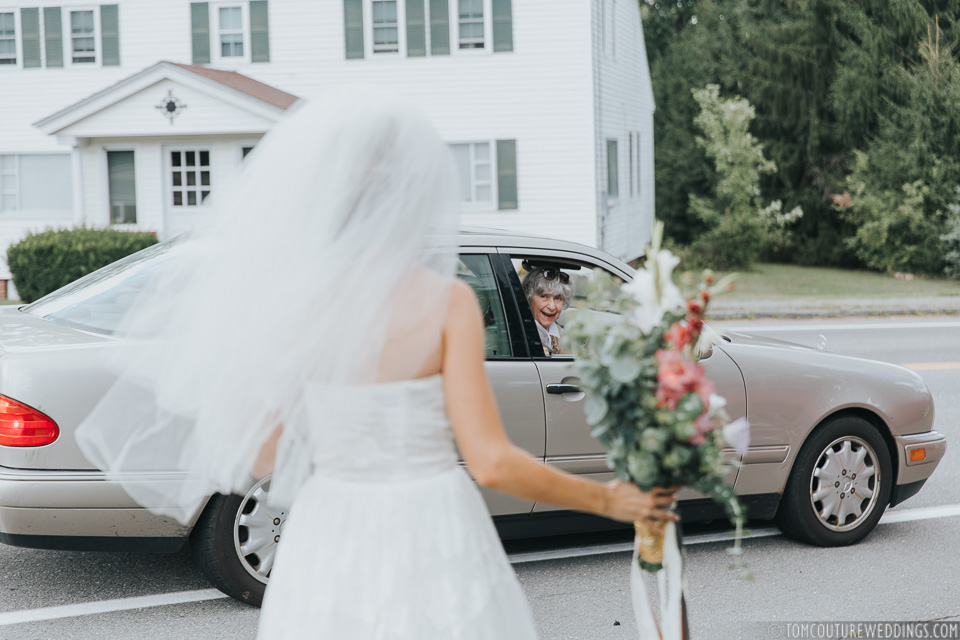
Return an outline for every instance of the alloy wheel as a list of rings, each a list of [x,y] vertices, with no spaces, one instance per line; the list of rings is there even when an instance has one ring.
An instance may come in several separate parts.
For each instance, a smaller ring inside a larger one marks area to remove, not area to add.
[[[845,436],[835,440],[820,453],[811,475],[809,489],[812,506],[821,524],[832,531],[843,532],[857,528],[870,516],[876,505],[881,474],[876,454],[869,444],[859,437]]]
[[[252,576],[262,583],[267,584],[274,561],[277,548],[280,541],[282,526],[286,518],[286,511],[274,511],[267,505],[266,498],[269,491],[270,477],[259,480],[245,495],[237,512],[234,525],[234,547],[243,567]]]

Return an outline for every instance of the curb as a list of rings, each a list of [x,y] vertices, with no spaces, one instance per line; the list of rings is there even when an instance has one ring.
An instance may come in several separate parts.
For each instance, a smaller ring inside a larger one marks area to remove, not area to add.
[[[751,303],[742,303],[735,305],[723,305],[711,306],[707,313],[709,320],[793,319],[896,316],[933,316],[946,315],[951,316],[960,314],[960,304],[949,305],[929,304],[883,306],[879,305],[848,306],[812,305],[807,301],[771,301],[765,300]]]

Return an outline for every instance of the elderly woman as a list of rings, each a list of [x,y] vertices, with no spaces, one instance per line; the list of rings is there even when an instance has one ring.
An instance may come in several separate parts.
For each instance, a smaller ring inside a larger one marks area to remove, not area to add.
[[[569,275],[558,268],[550,266],[533,266],[526,262],[524,266],[529,271],[522,281],[523,289],[535,319],[545,356],[550,356],[562,353],[561,346],[562,331],[556,321],[572,296],[572,288]]]

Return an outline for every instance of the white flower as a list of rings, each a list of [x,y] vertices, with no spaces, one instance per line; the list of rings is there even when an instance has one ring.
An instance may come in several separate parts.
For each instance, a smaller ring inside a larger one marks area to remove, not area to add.
[[[727,402],[725,398],[717,394],[711,394],[709,398],[709,411],[708,416],[712,418],[721,410],[726,406]]]
[[[636,273],[632,281],[622,286],[622,291],[629,294],[641,305],[648,305],[659,306],[659,301],[656,290],[653,274],[649,271],[645,269],[640,269]]]
[[[735,421],[728,424],[723,427],[723,436],[726,443],[736,449],[739,455],[744,456],[749,446],[750,436],[750,429],[748,421],[744,418],[740,418]],[[713,400],[711,397],[711,406]]]

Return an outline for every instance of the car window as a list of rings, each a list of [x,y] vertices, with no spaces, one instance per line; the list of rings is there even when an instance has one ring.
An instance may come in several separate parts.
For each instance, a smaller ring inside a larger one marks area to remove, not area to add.
[[[53,292],[22,309],[26,313],[47,319],[55,323],[98,333],[113,334],[147,281],[158,274],[171,250],[178,243],[166,242],[154,245],[113,263]]]
[[[458,267],[458,277],[470,285],[477,297],[483,317],[485,329],[485,340],[486,354],[487,358],[507,357],[511,356],[509,335],[507,331],[503,308],[489,256],[484,254],[462,254]]]
[[[540,256],[527,256],[511,255],[511,263],[522,285],[530,271],[539,267],[548,267],[566,275],[572,291],[570,300],[565,302],[564,307],[555,321],[560,330],[560,352],[551,355],[549,347],[545,350],[541,334],[528,337],[537,343],[532,346],[532,352],[538,355],[543,352],[544,357],[571,357],[574,350],[570,344],[564,344],[563,329],[573,317],[579,314],[607,314],[612,312],[592,308],[588,300],[590,285],[596,274],[596,265],[567,259],[557,259]],[[521,312],[533,314],[536,321],[536,315],[528,300]],[[614,274],[607,272],[617,283],[622,283],[623,279]]]

